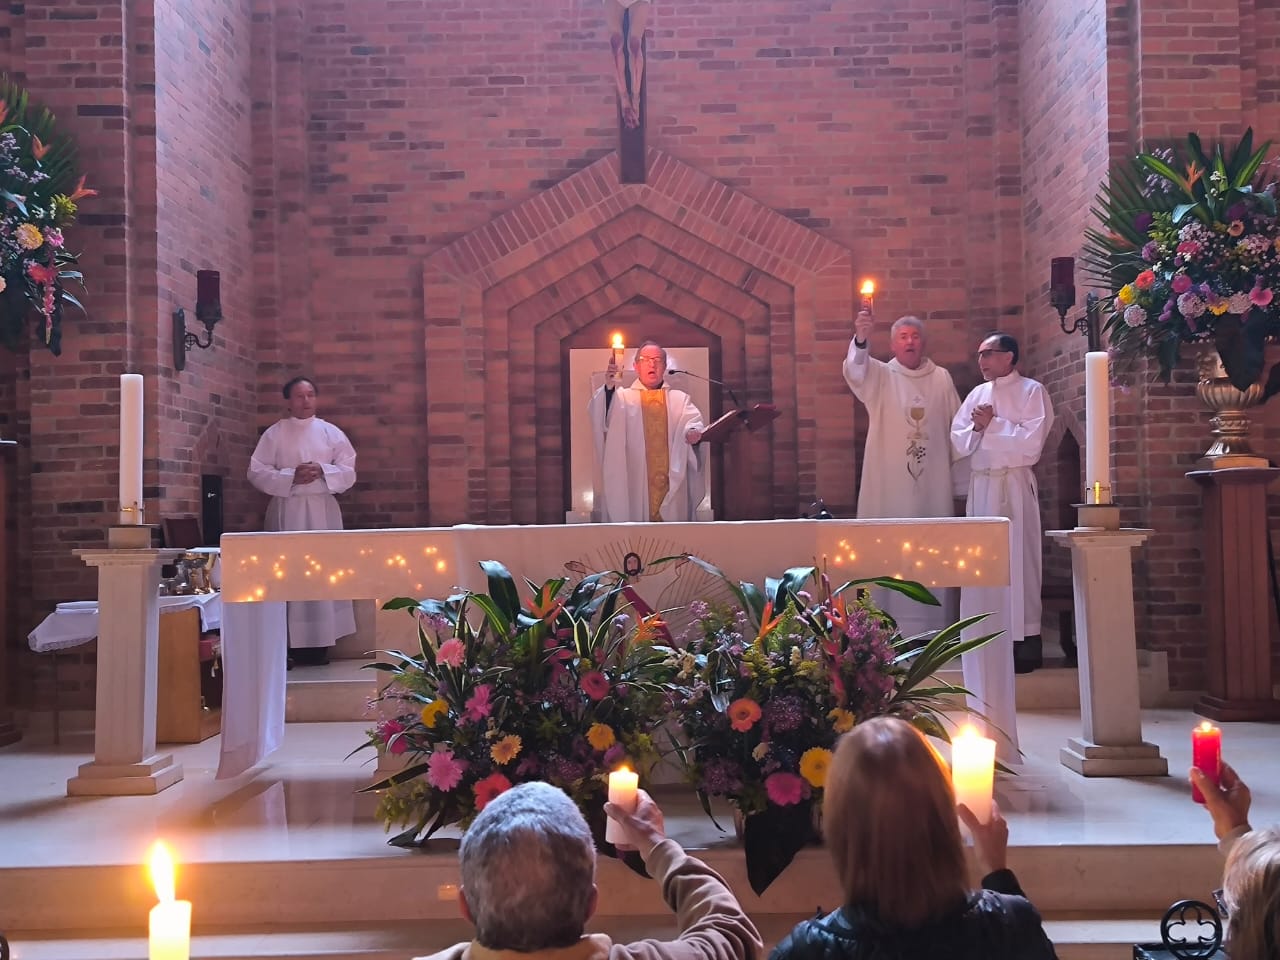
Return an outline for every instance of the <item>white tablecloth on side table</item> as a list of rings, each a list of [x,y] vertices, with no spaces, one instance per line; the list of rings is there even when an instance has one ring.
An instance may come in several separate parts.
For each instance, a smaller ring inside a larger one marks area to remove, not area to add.
[[[98,631],[98,601],[61,602],[28,636],[29,648],[37,653],[56,652],[80,645],[96,638]],[[220,629],[223,617],[222,601],[219,593],[159,597],[160,614],[179,612],[194,607],[200,610],[202,632]]]

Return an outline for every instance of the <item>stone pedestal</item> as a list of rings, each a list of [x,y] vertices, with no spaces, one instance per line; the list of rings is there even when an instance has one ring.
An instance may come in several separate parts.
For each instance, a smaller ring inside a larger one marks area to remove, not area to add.
[[[1280,469],[1266,467],[1201,470],[1187,474],[1203,487],[1205,601],[1208,624],[1207,693],[1195,707],[1197,713],[1216,721],[1280,720],[1280,702],[1273,693],[1272,644],[1276,629],[1276,614],[1268,546],[1267,487],[1280,476]]]
[[[1060,753],[1061,763],[1085,777],[1168,775],[1168,761],[1160,755],[1159,748],[1142,739],[1133,593],[1132,549],[1142,544],[1153,531],[1142,529],[1109,530],[1083,527],[1072,530],[1048,531],[1045,535],[1069,548],[1072,555],[1074,606],[1078,649],[1082,736],[1070,739]]]
[[[158,640],[158,586],[160,565],[181,554],[181,550],[131,549],[110,548],[75,551],[86,564],[98,568],[99,626],[98,639],[94,760],[81,766],[67,784],[68,796],[154,794],[183,779],[183,771],[170,754],[156,754],[156,727]]]

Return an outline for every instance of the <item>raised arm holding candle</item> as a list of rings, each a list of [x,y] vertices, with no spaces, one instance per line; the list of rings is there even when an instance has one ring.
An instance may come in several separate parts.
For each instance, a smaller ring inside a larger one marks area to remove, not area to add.
[[[870,308],[874,284],[869,280],[862,285],[863,308],[853,320],[854,334],[843,363],[843,374],[848,387],[867,409],[868,423],[857,509],[857,518],[924,518],[953,516],[960,481],[953,473],[953,456],[948,440],[950,423],[961,402],[950,373],[926,357],[925,325],[917,316],[902,316],[889,327],[888,336],[892,358],[885,362],[870,355],[870,339],[877,325]],[[894,592],[878,589],[872,592],[876,603],[897,622],[905,636],[944,628],[955,620],[956,602],[954,591],[939,591],[940,607],[925,606]]]
[[[695,520],[697,508],[705,496],[705,453],[695,447],[705,428],[702,415],[688,394],[665,383],[668,359],[665,349],[654,341],[643,341],[637,349],[634,364],[637,381],[627,388],[607,383],[594,393],[587,408],[591,419],[599,485],[593,496],[598,519],[604,522],[687,522]]]

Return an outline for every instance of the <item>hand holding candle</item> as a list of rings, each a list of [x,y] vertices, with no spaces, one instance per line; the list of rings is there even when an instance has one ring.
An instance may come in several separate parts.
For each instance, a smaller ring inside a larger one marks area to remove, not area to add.
[[[1193,766],[1199,769],[1216,787],[1221,781],[1221,729],[1205,721],[1192,731]],[[1192,798],[1196,803],[1205,804],[1205,799],[1201,790],[1193,782],[1192,787]]]
[[[952,739],[952,780],[957,804],[964,804],[982,824],[991,820],[996,745],[994,740],[983,737],[972,726],[966,726]]]
[[[875,282],[870,279],[866,279],[861,283],[860,290],[862,309],[868,311],[872,311],[874,303],[874,296],[876,288]]]
[[[638,774],[625,767],[608,774],[608,801],[629,812],[635,812],[638,801]],[[629,838],[624,828],[610,817],[606,824],[605,841],[614,844],[625,843]]]
[[[149,913],[149,960],[190,960],[190,927],[192,907],[191,902],[175,900],[174,864],[168,849],[160,841],[153,846],[150,861],[150,874],[159,902]]]
[[[143,377],[138,374],[121,374],[119,489],[119,524],[124,525],[137,525],[142,523],[143,485],[143,442],[144,430],[143,397]]]

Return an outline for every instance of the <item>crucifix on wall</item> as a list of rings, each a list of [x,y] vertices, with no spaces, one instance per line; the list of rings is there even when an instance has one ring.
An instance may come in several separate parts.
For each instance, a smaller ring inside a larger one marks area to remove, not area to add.
[[[644,133],[645,107],[645,34],[651,0],[603,0],[613,61],[617,99],[620,142],[621,180],[625,183],[645,183],[645,156]]]

